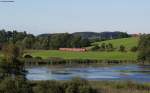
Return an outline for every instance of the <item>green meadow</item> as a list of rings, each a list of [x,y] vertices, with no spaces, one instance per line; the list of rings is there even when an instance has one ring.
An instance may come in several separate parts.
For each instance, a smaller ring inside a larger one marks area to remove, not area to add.
[[[126,38],[118,39],[108,40],[100,42],[96,42],[91,44],[92,46],[96,44],[101,45],[103,43],[107,44],[110,43],[115,47],[113,48],[117,48],[117,50],[120,46],[121,45],[125,46],[127,50],[128,50],[135,46],[138,46],[138,39],[139,41],[138,37],[129,37],[131,38]]]
[[[33,56],[34,57],[41,57],[45,59],[46,58],[55,57],[67,59],[89,59],[106,60],[137,60],[137,52],[129,52],[131,51],[123,52],[115,51],[109,52],[95,51],[79,52],[71,52],[67,51],[51,50],[26,50],[25,54],[28,54]],[[130,37],[132,38],[128,38],[118,39],[110,40],[99,42],[92,43],[92,45],[95,44],[107,43],[111,43],[113,44],[115,48],[117,48],[121,45],[123,45],[128,49],[129,49],[134,46],[137,46],[138,42],[138,38],[134,37]],[[2,52],[0,52],[0,59],[2,56]]]
[[[65,51],[53,50],[30,50],[30,51],[28,50],[27,54],[29,54],[35,57],[38,57],[36,56],[44,58],[57,57],[67,59],[91,59],[106,60],[136,60],[137,58],[137,53],[131,52],[116,52],[118,51],[110,52],[96,52],[92,51],[86,52],[69,52]]]
[[[92,43],[91,45],[97,44],[101,45],[100,44],[104,43],[108,44],[106,43],[112,43],[114,47],[115,48],[119,48],[120,45],[124,45],[128,51],[127,52],[123,52],[115,51],[109,52],[105,51],[107,52],[96,51],[80,52],[70,52],[66,51],[52,50],[30,50],[26,53],[29,54],[30,54],[35,57],[39,56],[43,58],[56,57],[67,59],[90,59],[107,60],[136,60],[137,58],[137,53],[135,52],[130,52],[129,49],[133,47],[138,45],[138,38],[136,37],[132,37],[130,38],[116,39],[110,40],[99,42]]]

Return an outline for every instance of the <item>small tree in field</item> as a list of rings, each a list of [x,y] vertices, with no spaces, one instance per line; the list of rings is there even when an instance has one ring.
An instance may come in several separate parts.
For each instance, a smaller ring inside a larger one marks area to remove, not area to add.
[[[121,45],[120,46],[119,51],[123,52],[127,51],[125,49],[125,46]]]
[[[135,46],[131,48],[130,50],[131,52],[135,52],[139,49]]]
[[[114,49],[113,44],[110,43],[107,45],[108,47],[107,51],[113,51]]]
[[[100,49],[99,45],[94,45],[91,50],[95,51]]]
[[[106,49],[106,44],[104,43],[102,43],[100,49],[101,51],[105,51]]]
[[[33,58],[31,55],[27,54],[23,56],[25,57],[23,58]]]

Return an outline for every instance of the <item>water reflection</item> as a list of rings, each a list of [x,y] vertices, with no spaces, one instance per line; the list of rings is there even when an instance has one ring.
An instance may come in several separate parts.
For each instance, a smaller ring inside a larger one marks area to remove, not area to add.
[[[118,66],[102,66],[104,67],[98,66],[81,66],[76,66],[68,67],[70,66],[64,67],[65,66],[59,67],[49,67],[45,66],[37,67],[27,67],[26,70],[28,71],[27,78],[27,79],[32,80],[68,80],[74,77],[79,77],[84,78],[90,80],[132,80],[146,82],[150,82],[150,66],[146,66],[132,65],[120,65]]]

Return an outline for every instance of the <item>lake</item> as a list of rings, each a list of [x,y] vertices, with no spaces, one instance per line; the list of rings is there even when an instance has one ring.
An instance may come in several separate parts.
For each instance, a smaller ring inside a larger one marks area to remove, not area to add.
[[[84,78],[88,80],[128,80],[140,82],[150,82],[150,65],[116,65],[109,65],[105,66],[56,66],[52,67],[48,66],[36,66],[26,67],[26,69],[28,72],[26,76],[28,80],[69,80],[75,77],[79,77]]]

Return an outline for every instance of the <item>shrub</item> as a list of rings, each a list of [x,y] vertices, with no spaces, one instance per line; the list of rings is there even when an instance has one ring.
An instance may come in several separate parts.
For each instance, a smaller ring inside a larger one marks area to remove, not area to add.
[[[120,46],[119,51],[123,52],[127,51],[125,49],[125,46],[121,45]]]
[[[59,83],[55,81],[47,81],[45,82],[41,82],[36,85],[33,89],[34,93],[64,93],[63,90],[63,89],[60,83]]]
[[[114,49],[113,44],[109,43],[108,45],[107,43],[106,49],[107,47],[107,51],[113,51]]]
[[[101,51],[105,51],[106,47],[106,44],[104,43],[102,43],[100,49]]]
[[[96,91],[92,88],[88,82],[89,81],[87,81],[83,79],[77,78],[72,79],[70,82],[67,82],[67,87],[65,91],[65,93],[96,93]]]
[[[23,56],[25,57],[23,58],[33,58],[31,55],[27,54]]]
[[[91,50],[95,51],[100,49],[101,48],[97,45],[94,45]]]
[[[9,78],[5,78],[5,79],[1,81],[0,86],[0,93],[33,93],[32,90],[31,86],[30,85],[27,81],[22,78],[14,78],[16,79]]]
[[[37,59],[42,60],[42,57],[36,56],[36,57],[33,58]]]
[[[139,49],[135,46],[131,48],[130,50],[131,52],[135,52]]]

